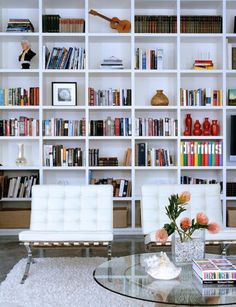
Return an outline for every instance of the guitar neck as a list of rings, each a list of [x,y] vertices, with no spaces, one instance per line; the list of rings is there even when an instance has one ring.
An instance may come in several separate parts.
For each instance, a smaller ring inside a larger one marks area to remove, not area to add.
[[[89,13],[94,15],[97,16],[98,16],[110,22],[112,21],[112,19],[107,17],[108,16],[105,16],[97,12],[95,13],[97,14],[94,14],[90,12]]]

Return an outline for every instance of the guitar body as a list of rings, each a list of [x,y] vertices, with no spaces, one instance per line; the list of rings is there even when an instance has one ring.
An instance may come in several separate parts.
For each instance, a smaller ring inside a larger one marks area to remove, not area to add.
[[[119,18],[115,17],[113,17],[110,22],[110,26],[111,28],[116,30],[120,33],[126,33],[130,32],[130,30],[131,26],[130,21],[126,20],[120,20]]]

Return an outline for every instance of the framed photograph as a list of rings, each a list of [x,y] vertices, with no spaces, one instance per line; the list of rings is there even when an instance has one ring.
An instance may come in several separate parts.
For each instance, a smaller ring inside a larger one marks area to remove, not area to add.
[[[52,105],[55,106],[76,106],[77,104],[77,83],[75,82],[52,82]]]

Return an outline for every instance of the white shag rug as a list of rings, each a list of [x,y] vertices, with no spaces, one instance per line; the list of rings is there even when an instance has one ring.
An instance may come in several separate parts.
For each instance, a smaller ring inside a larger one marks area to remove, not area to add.
[[[20,284],[21,279],[25,268],[26,259],[20,260],[13,268],[7,276],[6,280],[0,285],[0,307],[90,307],[111,307],[116,306],[139,307],[143,306],[148,307],[154,306],[154,304],[133,299],[122,296],[109,291],[98,285],[93,278],[93,272],[95,268],[106,260],[106,258],[78,258],[80,257],[68,258],[40,258],[36,259],[36,263],[31,265],[29,276],[24,285]]]

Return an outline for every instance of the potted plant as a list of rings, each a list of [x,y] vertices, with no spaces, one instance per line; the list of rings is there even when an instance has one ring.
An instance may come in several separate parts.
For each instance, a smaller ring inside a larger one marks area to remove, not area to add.
[[[170,220],[170,223],[164,224],[163,228],[156,230],[156,240],[162,242],[166,242],[169,236],[172,235],[172,257],[175,262],[190,262],[193,258],[198,259],[204,258],[205,248],[205,229],[212,233],[216,233],[220,231],[220,226],[216,223],[212,222],[210,223],[208,218],[205,214],[201,212],[197,213],[196,217],[192,219],[185,217],[179,220],[180,215],[187,210],[187,205],[191,197],[190,193],[185,191],[179,195],[177,194],[173,194],[168,198],[169,202],[169,205],[165,207],[166,211],[166,214]]]

